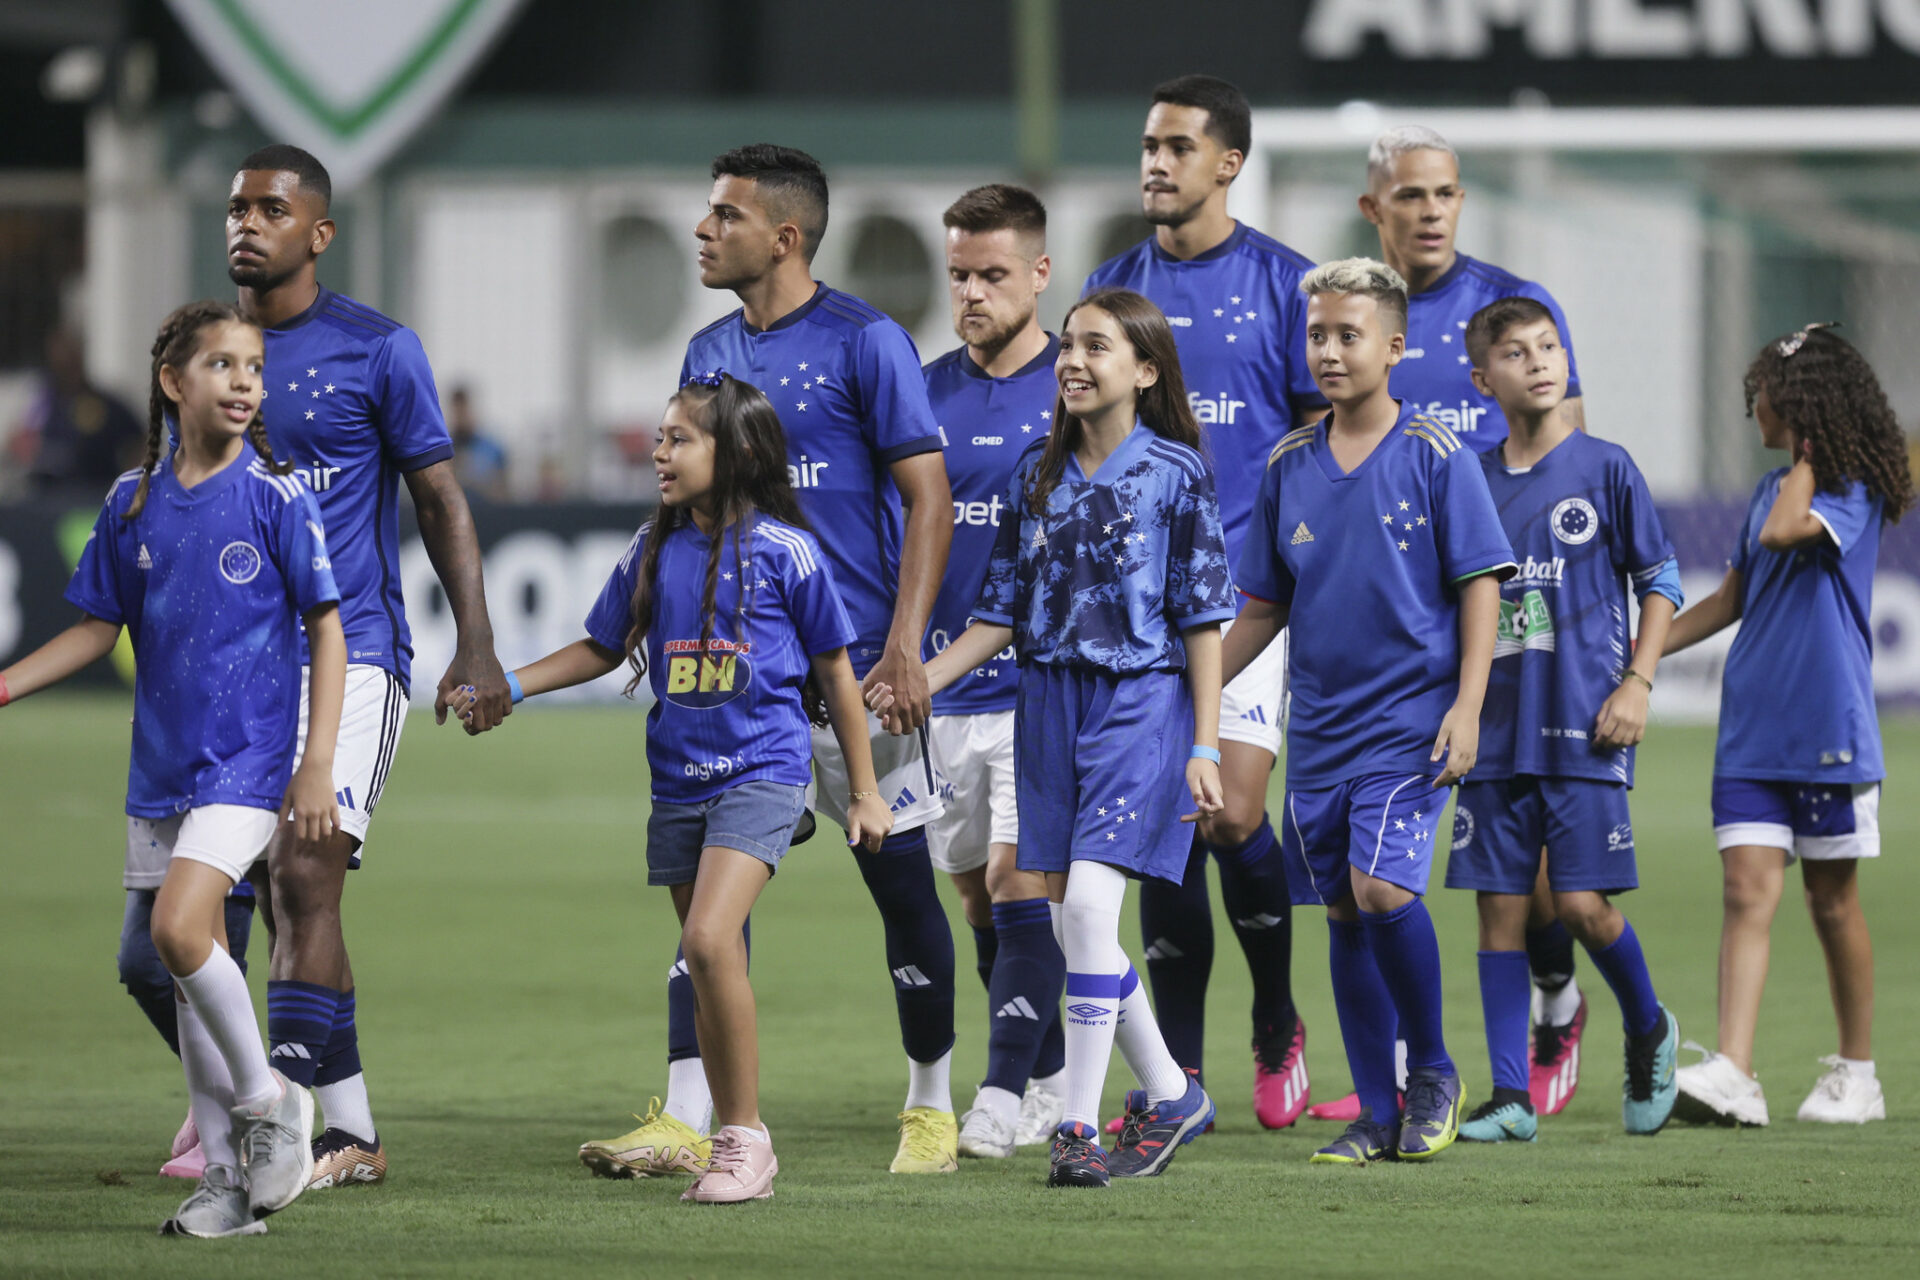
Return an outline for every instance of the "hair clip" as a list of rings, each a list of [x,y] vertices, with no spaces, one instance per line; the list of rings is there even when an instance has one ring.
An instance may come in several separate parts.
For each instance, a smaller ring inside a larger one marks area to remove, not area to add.
[[[1803,327],[1793,335],[1778,342],[1775,347],[1782,358],[1790,358],[1802,348],[1811,333],[1816,330],[1842,327],[1840,322],[1813,322]]]
[[[722,387],[728,375],[725,370],[721,369],[693,375],[688,378],[686,385],[698,385],[716,389]]]

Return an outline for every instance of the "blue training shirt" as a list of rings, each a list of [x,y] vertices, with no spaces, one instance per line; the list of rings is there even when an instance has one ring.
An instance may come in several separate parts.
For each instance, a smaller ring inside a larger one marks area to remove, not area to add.
[[[134,519],[123,519],[137,489],[139,471],[121,475],[110,491],[65,594],[68,601],[95,618],[127,628],[136,656],[135,703],[126,813],[157,820],[216,803],[278,810],[291,778],[301,683],[301,615],[340,599],[315,498],[293,477],[270,475],[249,448],[238,459],[190,489],[182,489],[166,460],[153,473],[145,506]]]
[[[1404,403],[1395,426],[1351,473],[1342,472],[1328,448],[1326,421],[1295,430],[1276,447],[1262,481],[1255,525],[1238,562],[1242,589],[1253,598],[1289,606],[1291,632],[1287,786],[1318,789],[1377,772],[1437,773],[1429,757],[1442,720],[1459,692],[1458,584],[1477,575],[1512,572],[1513,557],[1475,454],[1446,429]]]
[[[1168,316],[1178,347],[1184,380],[1214,471],[1228,555],[1238,556],[1250,522],[1267,454],[1305,413],[1326,408],[1304,356],[1306,300],[1297,287],[1314,264],[1287,246],[1241,223],[1222,244],[1185,262],[1165,252],[1152,237],[1097,268],[1087,279],[1085,291],[1108,287],[1130,288],[1151,300]]]
[[[453,449],[424,349],[414,331],[323,286],[312,306],[280,327],[264,329],[267,393],[261,409],[276,456],[294,463],[297,475],[315,494],[331,543],[349,662],[382,666],[409,687],[412,650],[401,587],[398,540],[398,477],[452,457]]]
[[[1410,297],[1405,357],[1389,372],[1390,388],[1395,397],[1443,425],[1475,451],[1483,451],[1504,440],[1509,431],[1495,398],[1480,393],[1472,384],[1464,334],[1474,313],[1504,297],[1524,296],[1540,302],[1551,311],[1568,359],[1568,399],[1582,395],[1570,330],[1562,308],[1544,287],[1464,254],[1457,254],[1454,265],[1427,289]]]
[[[1018,514],[1007,502],[1009,479],[1025,447],[1049,434],[1058,393],[1054,366],[1059,342],[1051,337],[1047,345],[1031,362],[1007,378],[993,378],[961,347],[929,363],[924,370],[930,402],[944,443],[945,462],[954,500],[955,527],[946,571],[930,619],[923,655],[929,660],[965,630],[980,592],[999,528]],[[1017,691],[1017,667],[1012,646],[934,696],[935,714],[978,714],[1013,710]]]
[[[1020,662],[1083,667],[1125,676],[1155,670],[1182,671],[1187,664],[1181,630],[1231,619],[1235,611],[1231,577],[1211,475],[1200,453],[1137,425],[1090,478],[1070,453],[1040,516],[1030,512],[1026,489],[1044,451],[1044,442],[1027,449],[1015,469],[1005,500],[1019,515],[1002,523],[974,617],[1013,628]]]
[[[1681,604],[1674,555],[1640,471],[1624,448],[1576,431],[1526,470],[1509,470],[1497,448],[1480,455],[1486,479],[1520,571],[1503,583],[1494,660],[1483,712],[1475,782],[1524,774],[1633,784],[1633,748],[1600,752],[1590,740],[1599,709],[1622,681],[1631,656],[1627,586],[1641,597],[1656,591]]]
[[[1826,543],[1783,553],[1763,548],[1758,537],[1788,469],[1780,468],[1761,478],[1734,549],[1732,567],[1743,575],[1742,618],[1724,667],[1715,770],[1717,777],[1802,782],[1866,783],[1882,780],[1885,772],[1872,681],[1871,591],[1882,527],[1883,501],[1855,480],[1841,493],[1816,492],[1811,511],[1827,528]]]
[[[764,331],[749,326],[740,309],[696,334],[688,345],[680,380],[719,370],[759,387],[777,410],[787,437],[790,479],[829,562],[857,636],[848,649],[856,674],[863,677],[880,657],[893,617],[903,533],[901,502],[886,468],[901,459],[941,449],[916,348],[904,329],[865,302],[821,284],[810,300]]]
[[[736,526],[722,534],[712,639],[702,660],[702,601],[712,540],[689,521],[668,532],[659,557],[651,627],[646,638],[647,678],[656,699],[647,717],[647,756],[654,802],[696,804],[749,780],[805,786],[811,777],[811,731],[801,700],[813,657],[848,645],[855,635],[819,545],[811,534],[765,516],[754,516],[743,544]],[[649,523],[642,526],[608,579],[586,620],[586,632],[597,644],[624,654],[632,621],[632,602]],[[745,614],[735,617],[745,592]]]

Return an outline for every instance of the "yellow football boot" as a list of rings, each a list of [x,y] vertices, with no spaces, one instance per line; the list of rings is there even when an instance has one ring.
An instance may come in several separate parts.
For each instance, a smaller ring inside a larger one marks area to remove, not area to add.
[[[890,1167],[890,1172],[919,1174],[956,1172],[958,1168],[957,1150],[958,1126],[953,1112],[919,1107],[900,1112],[901,1132],[899,1147]]]

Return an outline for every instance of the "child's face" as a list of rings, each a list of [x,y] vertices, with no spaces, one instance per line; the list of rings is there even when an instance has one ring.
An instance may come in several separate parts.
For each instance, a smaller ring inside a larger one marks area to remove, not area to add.
[[[660,428],[659,442],[653,454],[662,505],[671,507],[696,503],[711,491],[713,483],[715,448],[712,436],[693,421],[680,401],[676,399],[669,403]]]
[[[1792,449],[1794,445],[1794,434],[1792,428],[1773,408],[1767,388],[1763,385],[1758,388],[1753,407],[1753,415],[1759,426],[1763,445],[1769,449]]]
[[[1130,412],[1139,392],[1157,382],[1159,372],[1151,361],[1142,361],[1114,317],[1098,307],[1082,306],[1075,310],[1064,327],[1055,372],[1066,409],[1083,421],[1124,403]]]
[[[199,348],[181,367],[163,366],[161,373],[162,392],[174,403],[184,438],[190,434],[219,443],[242,436],[259,410],[263,392],[264,349],[260,330],[245,323],[223,321],[207,326],[199,336]]]
[[[1364,295],[1326,293],[1309,297],[1307,312],[1307,359],[1319,390],[1334,406],[1358,402],[1382,387],[1391,367],[1398,363],[1404,350],[1404,335],[1387,330],[1388,319],[1373,298]]]
[[[1498,335],[1487,351],[1484,366],[1472,370],[1472,382],[1482,393],[1493,396],[1509,420],[1523,416],[1536,416],[1556,408],[1565,398],[1568,379],[1568,359],[1554,322],[1546,318],[1526,324],[1514,325]]]

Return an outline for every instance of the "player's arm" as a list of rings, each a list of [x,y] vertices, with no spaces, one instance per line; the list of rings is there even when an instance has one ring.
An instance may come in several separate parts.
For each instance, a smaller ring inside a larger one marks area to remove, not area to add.
[[[1222,687],[1222,644],[1220,624],[1214,621],[1182,631],[1187,660],[1185,678],[1193,704],[1194,720],[1193,751],[1185,766],[1185,778],[1196,807],[1195,812],[1183,816],[1182,821],[1196,821],[1219,812],[1224,806],[1219,764],[1219,712]]]
[[[921,642],[945,570],[952,537],[952,497],[942,454],[936,450],[896,460],[889,469],[907,514],[895,607],[884,654],[867,676],[864,688],[884,683],[892,688],[894,701],[885,726],[896,734],[919,728],[930,717],[932,693],[921,657]]]
[[[1811,461],[1804,448],[1797,447],[1798,458],[1782,479],[1775,499],[1758,537],[1761,546],[1776,552],[1786,552],[1824,543],[1834,545],[1828,525],[1813,513],[1812,506],[1817,486]]]
[[[117,642],[121,629],[120,625],[89,614],[17,662],[0,671],[0,706],[56,684],[110,653]]]
[[[1230,684],[1287,627],[1290,610],[1289,606],[1243,595],[1243,603],[1231,629],[1227,632],[1222,642],[1222,685]]]
[[[845,760],[850,788],[847,827],[849,842],[876,853],[893,824],[892,814],[879,795],[860,683],[855,680],[845,647],[815,655],[810,665],[826,706],[829,721]]]
[[[405,473],[408,488],[415,505],[420,535],[448,601],[456,627],[456,653],[438,686],[435,699],[436,723],[444,723],[450,701],[461,686],[469,686],[475,694],[471,727],[480,732],[502,721],[511,711],[511,697],[496,653],[484,595],[481,551],[469,507],[448,459]]]
[[[584,638],[518,669],[513,673],[525,698],[582,684],[605,676],[621,666],[626,656],[590,638]]]
[[[1682,612],[1673,620],[1665,638],[1663,656],[1679,652],[1715,634],[1738,621],[1743,613],[1743,573],[1730,566],[1720,586],[1713,592]]]
[[[339,827],[339,817],[333,782],[334,761],[343,700],[347,653],[337,602],[328,601],[302,615],[309,644],[309,730],[299,766],[292,777],[281,808],[281,821],[295,823],[294,837],[307,842],[328,839]]]
[[[1490,673],[1498,618],[1499,578],[1491,572],[1469,579],[1459,587],[1459,636],[1461,657],[1458,693],[1441,726],[1430,758],[1433,763],[1446,762],[1431,786],[1438,788],[1451,786],[1467,775],[1476,764],[1480,718]]]
[[[944,690],[971,670],[986,662],[1013,642],[1014,633],[1011,627],[976,620],[944,650],[923,667],[930,697]],[[898,703],[897,692],[888,684],[873,680],[870,676],[864,687],[866,706],[885,719]]]
[[[1677,608],[1675,602],[1666,595],[1651,591],[1641,598],[1639,624],[1633,657],[1619,685],[1603,704],[1597,718],[1594,733],[1594,745],[1604,751],[1637,745],[1643,738],[1648,715],[1648,704],[1656,672]]]

